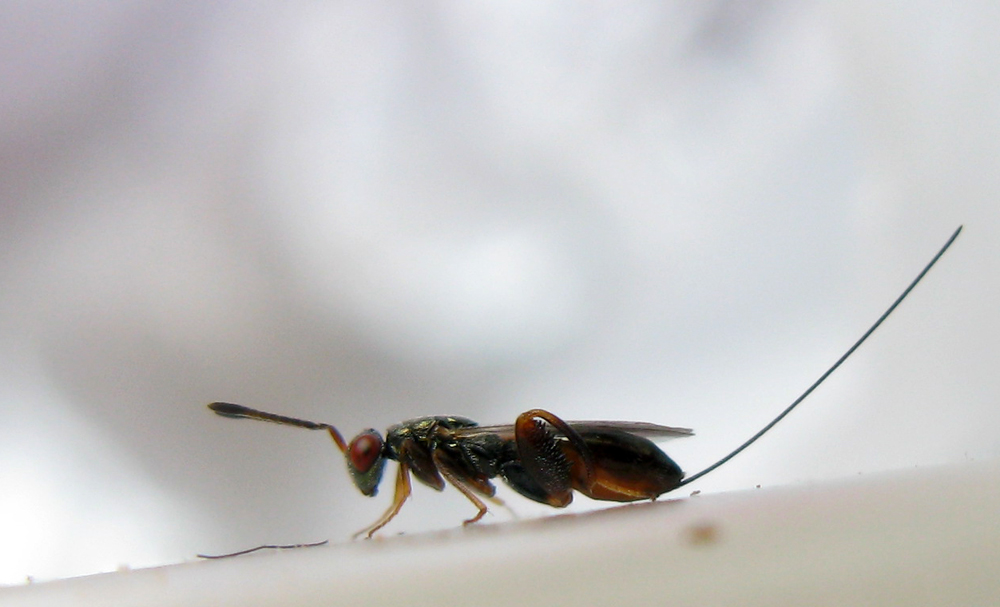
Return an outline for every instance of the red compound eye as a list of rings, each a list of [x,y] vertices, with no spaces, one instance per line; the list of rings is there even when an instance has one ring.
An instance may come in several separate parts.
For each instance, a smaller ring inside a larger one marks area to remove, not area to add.
[[[359,435],[353,439],[349,446],[348,453],[351,465],[357,471],[363,473],[367,472],[381,456],[383,442],[380,436],[374,432],[367,432]]]

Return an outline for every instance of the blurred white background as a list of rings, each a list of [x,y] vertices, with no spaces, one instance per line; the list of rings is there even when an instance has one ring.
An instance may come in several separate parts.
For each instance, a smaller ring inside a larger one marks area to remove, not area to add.
[[[997,403],[1000,181],[1000,9],[995,3],[848,3],[832,7],[722,1],[569,3],[430,2],[418,6],[365,2],[16,3],[0,9],[0,285],[0,584],[165,563],[267,543],[344,540],[379,516],[391,497],[391,476],[375,500],[353,489],[338,453],[323,434],[215,417],[203,405],[219,399],[335,424],[347,435],[423,415],[458,413],[486,423],[510,422],[524,409],[543,406],[566,418],[631,419],[694,427],[698,437],[663,445],[688,471],[695,472],[742,441],[798,395],[866,329],[960,224],[967,225],[955,248],[875,337],[798,411],[752,449],[696,486],[704,491],[732,490],[998,457]],[[387,533],[454,527],[472,510],[461,494],[420,488]],[[500,490],[524,517],[553,513]],[[579,497],[574,509],[604,506]]]

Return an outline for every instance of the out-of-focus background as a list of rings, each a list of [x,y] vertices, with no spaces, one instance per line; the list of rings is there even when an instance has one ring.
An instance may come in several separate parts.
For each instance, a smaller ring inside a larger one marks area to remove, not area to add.
[[[203,405],[222,399],[334,424],[346,435],[423,415],[461,414],[486,423],[510,422],[524,409],[543,406],[568,419],[631,419],[694,427],[698,437],[663,444],[688,471],[696,471],[741,442],[801,392],[863,332],[961,223],[967,227],[955,248],[870,343],[768,438],[696,486],[704,491],[735,490],[998,457],[998,355],[1000,144],[1000,8],[990,2],[815,5],[723,2],[506,3],[431,2],[418,6],[363,2],[18,3],[0,9],[0,482],[0,584],[167,563],[262,544],[344,539],[376,518],[390,500],[391,478],[373,500],[352,487],[338,452],[323,434],[215,417]],[[420,488],[387,533],[453,527],[472,510],[461,494]],[[552,512],[500,490],[522,517]],[[576,510],[602,506],[578,497]]]

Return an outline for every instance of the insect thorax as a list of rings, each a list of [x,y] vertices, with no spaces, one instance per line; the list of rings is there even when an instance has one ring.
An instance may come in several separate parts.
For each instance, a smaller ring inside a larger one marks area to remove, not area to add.
[[[400,447],[407,439],[411,439],[420,446],[429,450],[435,446],[439,440],[439,429],[443,428],[447,430],[477,426],[478,424],[472,420],[463,417],[453,416],[431,416],[408,420],[392,426],[387,429],[385,442],[389,449],[389,457],[398,460]]]

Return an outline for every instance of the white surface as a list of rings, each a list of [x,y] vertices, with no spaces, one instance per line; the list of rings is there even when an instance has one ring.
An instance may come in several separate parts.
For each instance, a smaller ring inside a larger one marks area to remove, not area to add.
[[[452,2],[409,4],[289,2],[271,3],[12,3],[0,9],[0,386],[0,584],[176,562],[197,552],[348,537],[384,509],[388,497],[361,498],[325,436],[218,419],[203,404],[226,400],[337,424],[346,434],[426,414],[461,414],[486,423],[511,422],[518,412],[540,405],[567,418],[619,418],[693,427],[698,437],[664,445],[687,470],[698,469],[739,443],[795,397],[867,327],[960,222],[967,227],[953,251],[863,350],[767,439],[699,485],[705,492],[839,477],[919,465],[998,459],[1000,336],[1000,204],[1000,22],[994,2],[807,5],[799,3],[617,2],[604,5]],[[388,532],[449,528],[469,510],[463,497],[420,489]],[[510,504],[525,516],[547,512],[512,496]]]
[[[438,605],[450,603],[483,605],[623,604],[720,605],[992,605],[1000,594],[1000,529],[995,520],[1000,504],[1000,466],[993,464],[897,472],[819,486],[766,489],[639,505],[598,512],[483,527],[202,562],[0,590],[0,599],[6,607],[143,605],[149,607],[320,605]]]

